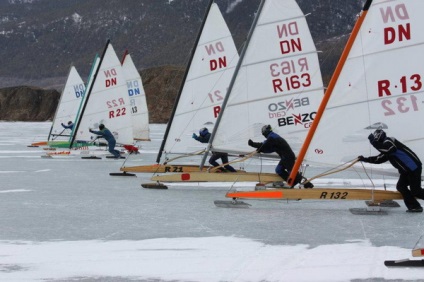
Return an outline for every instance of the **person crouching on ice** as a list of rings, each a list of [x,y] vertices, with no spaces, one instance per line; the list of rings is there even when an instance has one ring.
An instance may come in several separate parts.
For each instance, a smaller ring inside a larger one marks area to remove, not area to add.
[[[399,172],[400,176],[396,186],[396,188],[402,195],[405,204],[408,209],[407,212],[423,212],[423,209],[416,198],[424,199],[424,189],[421,188],[421,182],[422,164],[419,158],[412,150],[396,139],[392,137],[387,137],[385,132],[381,129],[377,129],[375,132],[370,134],[368,138],[372,146],[381,153],[377,156],[365,157],[361,156],[358,157],[359,161],[375,164],[380,164],[389,161]]]
[[[116,142],[116,140],[110,130],[106,128],[103,124],[100,124],[99,126],[99,130],[101,131],[94,131],[91,129],[89,129],[89,132],[94,134],[98,135],[103,138],[108,142],[108,151],[116,158],[114,159],[119,159],[120,157],[120,152],[117,150],[115,150]]]
[[[218,171],[223,172],[229,171],[232,172],[236,172],[236,171],[232,166],[228,164],[228,153],[212,152],[212,156],[210,157],[209,162],[212,166],[217,167],[219,167]],[[199,135],[201,136],[197,136],[194,132],[192,138],[202,143],[208,143],[211,136],[211,134],[208,130],[207,128],[203,128],[199,130]],[[222,167],[220,167],[216,160],[221,159],[223,164],[227,164]]]
[[[279,163],[275,169],[276,174],[278,174],[286,183],[290,174],[295,162],[296,158],[294,153],[289,145],[286,140],[274,132],[273,133],[272,129],[270,125],[264,125],[262,128],[262,135],[267,139],[262,142],[254,142],[249,138],[248,145],[252,147],[257,148],[257,152],[262,153],[271,153],[275,152],[279,155],[280,159]],[[302,181],[302,175],[298,172],[295,180],[291,188]],[[312,183],[309,182],[304,184],[304,188],[312,188],[314,187]]]

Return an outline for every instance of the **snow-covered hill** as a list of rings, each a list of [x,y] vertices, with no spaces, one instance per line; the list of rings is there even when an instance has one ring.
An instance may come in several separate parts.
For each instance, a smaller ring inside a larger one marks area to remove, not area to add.
[[[5,79],[0,79],[0,87],[16,84],[28,84],[27,81],[36,81],[53,77],[65,77],[70,65],[74,64],[83,77],[87,77],[92,60],[96,53],[100,53],[107,39],[111,40],[118,54],[127,49],[131,52],[138,68],[142,69],[164,65],[185,65],[209,0],[81,0],[0,0],[0,77]],[[324,0],[297,0],[305,14],[309,14],[308,20],[313,36],[318,43],[324,40],[342,35],[350,32],[356,15],[361,9],[361,1],[342,0],[338,1]],[[259,4],[260,0],[215,0],[219,5],[239,47],[242,45]]]

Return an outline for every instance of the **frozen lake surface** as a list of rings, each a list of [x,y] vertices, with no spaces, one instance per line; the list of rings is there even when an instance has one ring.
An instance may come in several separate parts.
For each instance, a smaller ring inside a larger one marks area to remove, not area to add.
[[[188,184],[170,185],[168,190],[142,189],[141,183],[150,182],[151,174],[139,174],[135,177],[111,177],[109,172],[118,172],[123,160],[83,160],[78,157],[40,158],[45,153],[39,148],[28,148],[31,142],[46,139],[51,123],[0,122],[0,281],[200,281],[204,282],[237,281],[424,281],[424,268],[386,268],[383,261],[412,258],[411,251],[424,233],[423,214],[408,214],[402,200],[399,208],[388,209],[388,215],[353,215],[348,208],[365,208],[364,201],[250,201],[250,209],[227,209],[214,207],[213,200],[225,200],[224,194],[231,188],[231,184]],[[154,164],[166,125],[151,125],[151,142],[142,143],[141,154],[129,160],[130,164]],[[273,172],[273,167],[269,165],[265,169]]]

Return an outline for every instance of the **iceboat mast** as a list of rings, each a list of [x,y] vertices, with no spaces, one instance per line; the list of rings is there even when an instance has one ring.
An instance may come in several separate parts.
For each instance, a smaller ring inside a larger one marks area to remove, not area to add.
[[[295,177],[305,156],[312,139],[314,135],[320,120],[323,114],[327,104],[332,94],[334,88],[350,52],[358,34],[364,20],[371,5],[373,0],[367,0],[360,15],[356,22],[351,34],[348,40],[341,56],[332,77],[330,81],[327,89],[318,109],[314,120],[309,130],[305,140],[300,150],[295,163],[287,181],[289,185],[293,184]]]

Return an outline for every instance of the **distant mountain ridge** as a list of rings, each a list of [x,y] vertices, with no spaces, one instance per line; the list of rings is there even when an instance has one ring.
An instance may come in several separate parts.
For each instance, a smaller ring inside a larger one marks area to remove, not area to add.
[[[2,61],[0,67],[0,97],[0,120],[45,121],[53,118],[60,94],[70,66],[75,65],[84,81],[88,75],[94,55],[101,52],[107,39],[110,38],[118,56],[128,49],[141,73],[146,94],[151,123],[167,123],[174,101],[181,83],[188,59],[203,18],[208,0],[32,0],[0,0],[0,57]],[[342,0],[338,1],[322,0],[298,0],[299,5],[307,16],[308,24],[320,54],[320,63],[324,81],[328,81],[337,62],[361,5],[358,1]],[[239,50],[241,49],[259,4],[261,0],[216,0],[229,26]],[[43,90],[38,87],[51,88],[56,90]],[[26,84],[33,87],[21,87]]]
[[[74,64],[84,79],[88,76],[90,65],[96,53],[100,53],[107,39],[111,40],[119,56],[128,48],[139,70],[166,65],[176,65],[185,66],[204,15],[208,0],[59,0],[2,0],[0,4],[0,57],[3,61],[0,65],[0,87],[22,84],[58,88],[62,84],[71,64]],[[361,1],[341,0],[337,1],[323,0],[298,0],[299,5],[305,14],[310,14],[307,18],[312,34],[317,45],[350,32],[357,14],[361,9]],[[246,37],[259,4],[261,0],[216,0],[240,49]],[[321,45],[331,48],[331,44]]]

